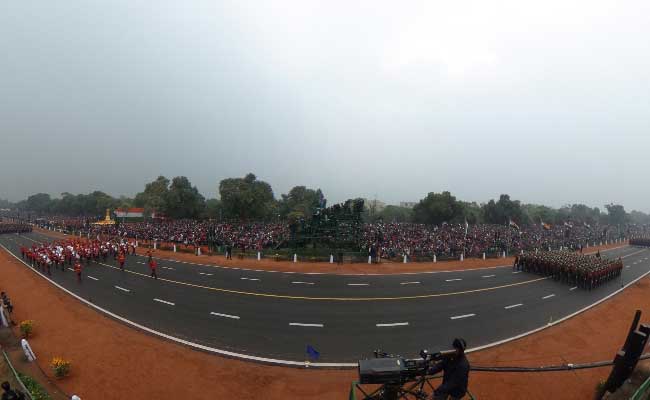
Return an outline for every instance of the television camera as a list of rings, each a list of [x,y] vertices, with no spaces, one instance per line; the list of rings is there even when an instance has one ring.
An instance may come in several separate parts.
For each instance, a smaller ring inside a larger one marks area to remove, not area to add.
[[[424,387],[429,387],[431,393],[434,389],[427,375],[433,364],[456,355],[456,350],[450,350],[438,352],[431,352],[427,350],[420,350],[420,358],[408,359],[401,356],[387,353],[380,350],[375,350],[373,358],[358,361],[359,381],[357,388],[365,395],[364,400],[426,399],[430,397]],[[379,388],[370,393],[366,393],[359,385],[380,384]]]

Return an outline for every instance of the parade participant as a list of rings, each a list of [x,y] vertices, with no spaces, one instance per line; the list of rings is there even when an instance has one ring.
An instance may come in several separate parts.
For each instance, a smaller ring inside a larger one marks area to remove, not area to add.
[[[151,258],[149,262],[149,266],[151,271],[151,275],[149,275],[155,279],[157,279],[157,275],[156,271],[157,267],[157,262],[153,259]]]
[[[77,261],[74,266],[74,270],[77,275],[77,279],[80,284],[81,282],[81,278],[82,266],[80,262],[78,261]]]
[[[118,260],[120,267],[121,270],[125,270],[124,269],[125,258],[124,253],[120,252],[119,257],[118,255]]]

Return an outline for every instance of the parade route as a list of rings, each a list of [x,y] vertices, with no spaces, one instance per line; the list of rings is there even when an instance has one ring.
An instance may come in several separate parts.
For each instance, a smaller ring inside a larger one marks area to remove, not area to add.
[[[611,281],[591,292],[528,273],[513,273],[511,266],[483,270],[454,271],[407,276],[395,275],[355,276],[239,270],[168,260],[159,260],[158,281],[150,278],[145,256],[129,256],[123,272],[113,259],[84,266],[82,283],[77,283],[75,273],[56,270],[49,279],[77,296],[132,323],[194,345],[198,348],[230,356],[280,364],[304,363],[305,347],[310,344],[321,353],[318,362],[331,366],[353,366],[355,361],[368,356],[377,348],[411,357],[421,348],[444,349],[455,336],[464,336],[472,348],[489,345],[538,329],[590,306],[650,272],[650,251],[627,246],[603,252],[604,257],[623,258],[625,266],[621,280]],[[20,259],[20,246],[28,246],[44,240],[43,234],[0,235],[0,245]]]

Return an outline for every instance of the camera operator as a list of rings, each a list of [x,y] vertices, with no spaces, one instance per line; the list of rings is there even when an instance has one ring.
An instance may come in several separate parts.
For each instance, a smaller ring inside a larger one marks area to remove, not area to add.
[[[467,391],[470,365],[465,355],[466,343],[464,339],[460,338],[455,338],[452,345],[455,351],[453,355],[445,358],[441,361],[433,365],[428,372],[432,375],[437,373],[443,370],[443,382],[433,393],[433,400],[447,400],[449,397],[452,400],[459,400],[463,398]]]

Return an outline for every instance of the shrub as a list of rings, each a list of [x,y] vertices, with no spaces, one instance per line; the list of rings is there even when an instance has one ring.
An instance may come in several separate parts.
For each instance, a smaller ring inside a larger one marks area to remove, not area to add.
[[[54,357],[51,362],[51,367],[54,373],[57,378],[62,378],[66,376],[70,373],[71,365],[70,361],[68,361],[60,357]]]
[[[25,320],[21,322],[19,326],[21,333],[22,334],[24,338],[28,338],[29,336],[33,331],[34,325],[34,321],[32,320]]]
[[[18,376],[25,386],[31,395],[32,400],[51,400],[51,397],[49,395],[41,385],[31,377],[18,372]]]

